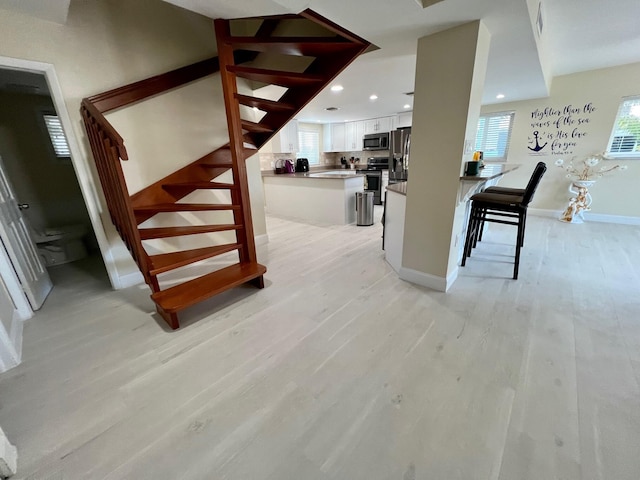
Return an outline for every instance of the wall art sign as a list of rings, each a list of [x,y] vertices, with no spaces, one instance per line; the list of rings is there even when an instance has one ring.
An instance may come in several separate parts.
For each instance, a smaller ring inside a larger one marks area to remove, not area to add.
[[[559,108],[551,107],[545,107],[537,108],[531,112],[530,123],[531,132],[528,136],[528,143],[527,147],[529,155],[541,156],[554,155],[572,155],[582,139],[588,136],[592,116],[596,109],[592,103],[587,103],[582,106],[576,106],[570,103]]]

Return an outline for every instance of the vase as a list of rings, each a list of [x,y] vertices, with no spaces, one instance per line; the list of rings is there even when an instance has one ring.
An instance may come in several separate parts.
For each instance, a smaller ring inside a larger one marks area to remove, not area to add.
[[[594,180],[573,180],[569,185],[568,190],[573,196],[569,201],[569,203],[559,220],[568,223],[580,224],[584,222],[584,217],[583,215],[585,211],[590,211],[590,207],[592,203],[592,198],[588,189],[597,182]]]

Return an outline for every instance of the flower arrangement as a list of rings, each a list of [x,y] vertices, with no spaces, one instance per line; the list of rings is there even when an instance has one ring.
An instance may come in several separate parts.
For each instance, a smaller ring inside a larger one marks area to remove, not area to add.
[[[567,173],[566,177],[572,179],[582,181],[589,181],[601,177],[605,174],[617,170],[626,170],[627,166],[618,164],[610,166],[603,166],[597,168],[601,161],[608,159],[604,154],[595,154],[588,157],[581,162],[581,164],[575,165],[573,157],[566,166],[563,159],[558,159],[555,161],[555,165],[564,169]]]

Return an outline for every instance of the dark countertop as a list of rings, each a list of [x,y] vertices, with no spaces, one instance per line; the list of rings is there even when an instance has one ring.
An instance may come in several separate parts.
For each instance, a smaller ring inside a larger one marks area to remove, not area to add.
[[[330,170],[314,170],[307,172],[277,174],[272,171],[262,171],[262,177],[293,178],[302,178],[315,179],[319,178],[324,179],[340,179],[342,180],[351,178],[364,177],[365,175],[360,173],[356,173],[355,170],[339,169],[332,169]]]
[[[481,169],[478,175],[468,176],[460,176],[460,182],[466,182],[475,184],[479,182],[485,182],[515,170],[521,166],[520,164],[508,163],[485,163],[485,167]],[[386,190],[406,196],[407,188],[407,182],[402,182],[394,184],[388,186]]]
[[[387,191],[389,191],[400,194],[406,196],[407,182],[405,182],[407,181],[401,182],[390,185],[387,186]]]
[[[520,164],[506,163],[485,163],[485,167],[481,169],[477,175],[465,176],[461,176],[459,180],[464,181],[477,182],[490,180],[515,170],[521,166]]]

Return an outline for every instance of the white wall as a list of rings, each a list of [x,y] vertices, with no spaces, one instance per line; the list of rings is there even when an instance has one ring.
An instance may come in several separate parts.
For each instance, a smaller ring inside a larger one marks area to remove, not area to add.
[[[567,161],[574,157],[577,162],[594,153],[602,153],[607,147],[616,114],[622,97],[640,94],[640,63],[602,69],[553,78],[550,98],[483,106],[482,112],[516,111],[507,162],[523,164],[520,169],[506,176],[500,184],[504,186],[525,186],[537,161],[544,161],[549,167],[531,206],[539,209],[560,210],[564,208],[570,196],[567,191],[569,180],[565,177],[566,172],[554,166],[555,159],[562,158]],[[593,196],[592,213],[630,217],[640,217],[640,202],[631,201],[640,179],[640,161],[636,160],[606,162],[614,165],[618,163],[628,165],[628,171],[617,171],[610,175],[602,178],[590,190]],[[536,112],[543,112],[547,108],[562,112],[568,106],[580,111],[570,115],[565,123],[565,114],[544,116],[543,123],[550,119],[552,126],[532,124]],[[528,149],[534,145],[533,131],[538,131],[543,138],[539,141],[540,146],[547,142],[546,147],[537,154]],[[552,124],[559,118],[562,124],[559,128]],[[566,134],[567,138],[558,139]]]
[[[76,137],[81,141],[82,161],[93,174],[92,183],[99,184],[79,113],[80,102],[83,98],[216,55],[215,36],[212,20],[157,0],[105,0],[85,1],[75,0],[71,2],[66,25],[56,24],[10,11],[0,11],[0,55],[48,63],[54,65]],[[228,141],[225,113],[221,95],[219,77],[214,75],[168,94],[108,115],[123,137],[131,159],[123,166],[131,194]],[[112,225],[103,202],[102,220],[107,236],[107,249],[114,258],[118,275],[123,278],[137,275],[137,268]],[[252,205],[257,227],[262,228],[263,205]],[[267,233],[256,228],[256,236]]]

